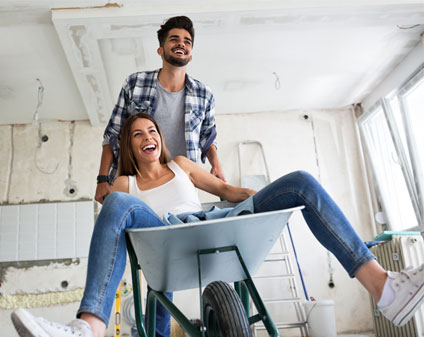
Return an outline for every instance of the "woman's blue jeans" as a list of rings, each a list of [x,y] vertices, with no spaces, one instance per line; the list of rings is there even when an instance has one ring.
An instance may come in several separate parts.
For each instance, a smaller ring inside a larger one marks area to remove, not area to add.
[[[93,230],[89,253],[85,291],[77,314],[77,318],[83,313],[92,313],[108,324],[117,288],[125,271],[126,261],[126,246],[125,229],[130,228],[141,228],[163,226],[164,224],[152,209],[139,199],[129,194],[115,191],[107,196]],[[170,337],[170,315],[158,301],[157,306],[157,314],[156,335]],[[166,294],[172,301],[172,293]]]
[[[253,196],[254,212],[257,213],[290,208],[303,205],[302,215],[313,234],[322,245],[334,254],[347,272],[353,278],[357,270],[365,263],[375,258],[363,242],[358,236],[340,209],[319,183],[309,173],[302,171],[296,171],[280,178],[259,191]]]
[[[125,229],[130,228],[139,228],[160,226],[164,225],[160,218],[143,202],[137,198],[125,193],[115,192],[107,196],[93,231],[89,255],[86,287],[77,316],[84,312],[94,314],[108,324],[116,290],[124,272],[126,261],[126,248]],[[332,252],[340,262],[348,273],[352,277],[363,264],[375,258],[360,239],[340,209],[316,180],[306,172],[296,171],[280,178],[258,192],[253,197],[255,213],[284,209],[304,205],[302,212],[304,218],[312,232],[322,245]],[[170,336],[170,316],[158,302],[157,323],[157,336]]]

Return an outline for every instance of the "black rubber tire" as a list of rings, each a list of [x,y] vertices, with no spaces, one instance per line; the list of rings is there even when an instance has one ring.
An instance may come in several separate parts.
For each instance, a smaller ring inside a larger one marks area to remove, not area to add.
[[[206,330],[206,336],[211,337],[252,337],[247,315],[240,299],[236,291],[229,285],[225,282],[220,281],[216,281],[209,284],[205,289],[202,296],[203,302],[203,314]]]

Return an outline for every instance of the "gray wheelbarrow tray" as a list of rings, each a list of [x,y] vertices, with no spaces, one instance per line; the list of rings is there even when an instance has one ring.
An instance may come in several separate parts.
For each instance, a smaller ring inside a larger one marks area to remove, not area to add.
[[[126,230],[128,254],[130,258],[132,274],[136,322],[139,335],[143,337],[155,337],[156,307],[156,299],[161,302],[189,336],[198,337],[207,335],[208,327],[204,325],[201,293],[202,286],[216,281],[235,282],[235,289],[240,297],[247,316],[249,325],[262,320],[270,336],[280,336],[258,293],[250,275],[256,272],[279,237],[293,211],[303,208],[303,206],[291,209],[203,221],[177,225]],[[164,294],[166,292],[197,288],[198,286],[200,295],[202,327],[200,329],[192,324]],[[144,326],[140,292],[139,272],[141,268],[148,284],[152,290],[147,298],[147,334]],[[249,317],[249,293],[258,312],[256,316]]]

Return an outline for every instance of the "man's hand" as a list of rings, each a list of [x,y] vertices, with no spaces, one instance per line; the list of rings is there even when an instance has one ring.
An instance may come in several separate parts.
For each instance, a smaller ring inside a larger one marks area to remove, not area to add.
[[[101,159],[99,172],[99,176],[108,176],[111,167],[113,162],[113,153],[111,148],[109,144],[103,146]],[[94,199],[102,204],[106,196],[111,193],[111,187],[108,182],[102,182],[97,184],[95,195]]]
[[[218,165],[216,165],[213,167],[211,169],[210,173],[215,176],[224,181],[225,183],[226,181],[223,171],[221,167],[218,162]]]
[[[111,193],[111,187],[108,182],[104,182],[97,184],[97,186],[95,196],[95,200],[102,204],[106,196]]]
[[[212,144],[209,148],[206,154],[206,156],[208,159],[211,165],[211,169],[210,173],[213,175],[226,182],[226,180],[222,169],[218,158],[216,149],[215,145]]]

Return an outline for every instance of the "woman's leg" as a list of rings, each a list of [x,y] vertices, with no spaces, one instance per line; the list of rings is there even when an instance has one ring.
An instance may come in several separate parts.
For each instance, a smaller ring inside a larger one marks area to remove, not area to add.
[[[24,309],[18,309],[11,314],[12,321],[20,336],[38,336],[47,337],[66,336],[103,337],[108,323],[116,291],[125,269],[126,259],[126,248],[125,229],[130,228],[155,227],[165,225],[158,216],[144,203],[137,198],[126,193],[115,192],[107,196],[95,225],[90,246],[85,292],[77,315],[80,319],[75,320],[66,325],[48,321],[40,317],[35,317]],[[163,328],[169,327],[170,315],[166,317],[162,316],[162,320],[157,321],[157,331],[165,331],[164,336],[169,336],[171,332]]]
[[[77,315],[79,317],[84,318],[83,313],[95,315],[103,321],[106,327],[108,323],[116,291],[125,269],[126,261],[126,247],[125,230],[128,228],[140,228],[162,226],[164,225],[160,218],[144,203],[137,198],[125,193],[116,192],[107,196],[95,225],[90,246],[86,284],[84,295],[79,309]],[[158,322],[158,328],[160,328],[160,322]]]
[[[82,313],[80,317],[80,319],[81,319],[87,322],[90,327],[93,337],[104,337],[106,332],[106,323],[98,317],[93,314],[89,313]]]
[[[420,307],[424,300],[424,265],[414,268],[407,268],[398,273],[384,270],[378,263],[365,245],[355,232],[339,208],[327,193],[313,177],[305,172],[297,171],[282,177],[266,187],[253,196],[255,212],[263,212],[284,209],[304,205],[302,212],[309,227],[317,239],[336,256],[351,277],[356,277],[378,303],[380,309],[384,316],[398,326],[406,324]]]
[[[304,218],[312,232],[321,244],[334,254],[352,278],[360,267],[369,261],[375,258],[358,236],[342,212],[325,190],[322,187],[311,175],[303,171],[296,171],[280,178],[256,193],[253,197],[255,212],[263,212],[290,208],[302,205],[306,207],[302,211]]]
[[[384,286],[388,276],[386,270],[380,266],[376,260],[371,260],[363,265],[355,274],[355,276],[358,280],[364,287],[374,299],[376,303],[380,300]]]
[[[171,328],[171,324],[170,313],[163,306],[160,302],[161,301],[157,301],[156,308],[156,337],[165,337],[170,336]],[[165,292],[164,294],[172,301],[173,299],[173,293],[171,292]],[[151,290],[152,289],[148,286],[147,296],[149,296],[149,294]],[[147,317],[148,313],[148,306],[146,306],[146,310],[145,317]],[[147,326],[147,321],[146,324]]]

